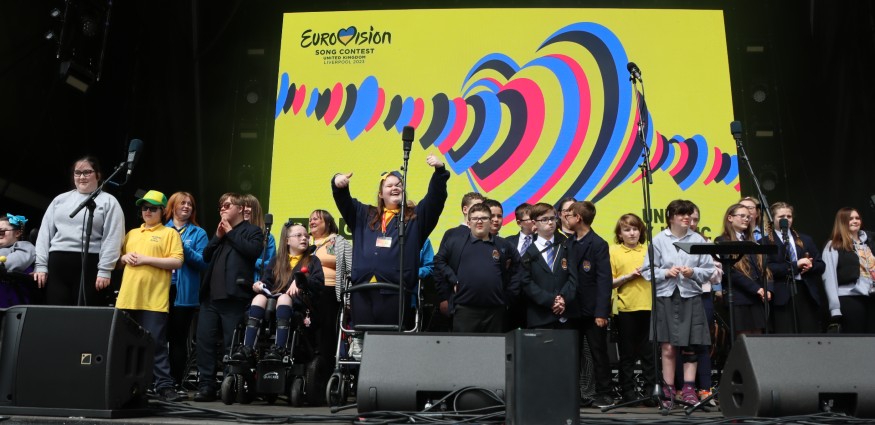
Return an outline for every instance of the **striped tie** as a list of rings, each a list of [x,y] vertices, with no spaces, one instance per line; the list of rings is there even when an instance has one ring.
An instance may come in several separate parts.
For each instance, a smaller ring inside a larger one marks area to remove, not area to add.
[[[552,244],[551,241],[546,241],[546,246],[547,262],[551,269],[552,269],[555,258],[556,253],[555,252],[555,245]]]
[[[521,255],[525,253],[529,246],[531,245],[532,239],[531,235],[526,235],[523,242],[520,252]]]

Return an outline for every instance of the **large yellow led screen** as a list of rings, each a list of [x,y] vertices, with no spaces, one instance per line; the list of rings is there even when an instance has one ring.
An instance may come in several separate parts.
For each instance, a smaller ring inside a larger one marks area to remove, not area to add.
[[[550,9],[438,9],[289,13],[284,16],[276,105],[270,198],[271,211],[277,218],[306,217],[317,207],[336,213],[329,182],[335,173],[352,171],[351,195],[366,203],[375,203],[380,173],[402,167],[401,128],[412,125],[416,130],[408,170],[408,194],[413,201],[423,197],[431,171],[424,161],[427,154],[439,155],[451,172],[447,205],[431,241],[438,242],[443,232],[461,221],[460,198],[472,190],[503,203],[505,212],[504,236],[517,232],[512,210],[521,203],[556,202],[567,195],[597,203],[596,231],[610,241],[618,216],[631,211],[641,216],[644,206],[640,173],[644,144],[637,138],[641,93],[646,98],[647,122],[645,139],[653,171],[651,191],[655,230],[665,227],[664,207],[673,199],[692,199],[701,208],[703,230],[707,236],[719,235],[722,212],[740,195],[735,145],[728,128],[733,118],[723,12],[716,10]],[[633,85],[626,65],[632,60],[640,67],[643,81]]]

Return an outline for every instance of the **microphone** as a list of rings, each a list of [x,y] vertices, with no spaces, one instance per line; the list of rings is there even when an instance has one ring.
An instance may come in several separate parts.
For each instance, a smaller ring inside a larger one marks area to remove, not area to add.
[[[266,233],[269,233],[271,229],[273,222],[273,216],[271,213],[267,213],[264,217],[265,227],[266,229]]]
[[[779,219],[779,228],[781,232],[782,237],[785,244],[789,244],[789,238],[788,234],[789,228],[789,224],[788,219],[784,218],[780,218],[782,219]]]
[[[402,131],[403,151],[408,154],[411,151],[412,143],[414,139],[414,133],[415,129],[411,126],[405,126]]]
[[[641,77],[641,72],[637,65],[633,62],[629,62],[627,65],[627,70],[629,71],[631,75],[630,79],[634,82],[637,78],[638,81],[643,81]]]
[[[126,179],[130,177],[135,166],[139,160],[140,152],[143,148],[143,141],[139,139],[132,139],[129,144],[127,160],[125,165],[127,169],[127,175]]]
[[[732,121],[730,125],[730,129],[733,136],[736,141],[739,141],[742,137],[743,130],[742,123],[739,121]]]

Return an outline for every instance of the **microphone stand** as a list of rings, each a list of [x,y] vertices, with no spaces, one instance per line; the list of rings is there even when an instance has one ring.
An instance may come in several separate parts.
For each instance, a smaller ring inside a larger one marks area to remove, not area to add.
[[[789,236],[789,229],[782,229],[785,262],[787,267],[787,276],[786,281],[790,295],[792,314],[792,329],[794,334],[798,334],[798,322],[796,304],[796,294],[797,290],[795,282],[795,275],[793,271],[793,261],[790,249],[792,249]]]
[[[96,207],[95,199],[102,192],[105,185],[110,182],[119,172],[125,165],[124,161],[116,167],[111,175],[106,179],[84,200],[77,206],[69,216],[71,218],[75,217],[83,208],[87,208],[84,220],[84,231],[82,236],[81,249],[80,283],[78,293],[77,306],[87,306],[87,301],[85,295],[85,272],[87,265],[87,258],[90,245],[90,238],[92,233],[94,216],[94,210]],[[115,186],[121,186],[119,184],[112,182]]]
[[[270,221],[265,223],[265,230],[263,240],[260,269],[259,272],[259,280],[264,279],[264,277],[266,266],[265,264],[267,260],[267,254],[266,250],[268,245],[272,224],[272,217]]]
[[[642,144],[642,161],[639,167],[641,171],[642,191],[646,237],[650,246],[648,250],[649,268],[651,279],[651,297],[652,307],[651,314],[652,358],[654,375],[653,380],[654,385],[651,394],[640,397],[636,399],[600,408],[603,413],[618,408],[637,404],[647,400],[654,400],[658,406],[663,396],[660,374],[661,370],[658,359],[660,358],[658,350],[659,344],[656,337],[657,333],[656,320],[653,313],[657,304],[655,278],[654,251],[652,246],[653,234],[651,198],[650,187],[653,183],[652,178],[652,170],[649,162],[650,150],[646,140],[648,125],[648,113],[644,93],[644,82],[640,79],[642,91],[638,92],[636,84],[636,77],[634,73],[630,77],[635,92],[639,117],[637,139]]]
[[[403,146],[402,184],[401,204],[400,208],[399,227],[399,247],[400,251],[399,258],[399,301],[398,324],[398,333],[404,332],[405,305],[406,307],[405,296],[404,267],[404,257],[406,241],[406,220],[405,220],[407,205],[407,175],[410,150],[406,142]]]
[[[764,222],[773,223],[773,219],[766,196],[763,192],[759,181],[754,171],[743,145],[741,135],[734,135],[737,147],[737,155],[745,162],[748,171],[754,184],[762,210],[767,217],[767,221],[763,215],[758,214],[758,223],[755,224],[765,232]],[[767,324],[764,332],[768,334],[768,322],[770,314],[769,308],[768,289],[765,277],[767,268],[764,260],[760,275],[761,285],[764,291],[764,299],[763,305]],[[732,334],[731,338],[736,337]]]

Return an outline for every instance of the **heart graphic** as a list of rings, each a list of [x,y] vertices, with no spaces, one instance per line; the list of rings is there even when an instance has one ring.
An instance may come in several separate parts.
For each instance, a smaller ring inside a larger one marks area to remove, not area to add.
[[[344,45],[346,45],[354,38],[357,33],[357,30],[355,26],[350,26],[349,28],[343,29],[338,30],[337,34],[338,38],[338,41]]]
[[[333,89],[304,89],[290,83],[288,74],[282,73],[275,118],[292,110],[295,115],[306,104],[306,114],[346,132],[351,141],[380,124],[386,130],[400,131],[406,125],[425,129],[419,141],[423,148],[437,147],[455,174],[465,174],[474,188],[498,197],[507,212],[525,201],[531,204],[542,201],[558,187],[565,196],[598,201],[624,183],[637,181],[642,145],[637,139],[637,127],[641,119],[636,104],[639,93],[630,87],[625,75],[628,58],[621,42],[607,27],[591,22],[580,22],[558,29],[537,48],[536,52],[551,48],[522,63],[500,52],[488,53],[472,66],[465,77],[459,95],[435,93],[430,100],[386,93],[372,74],[358,84],[335,84]],[[650,148],[652,170],[667,172],[682,191],[696,184],[708,185],[720,182],[739,191],[737,156],[722,152],[700,135],[667,137],[649,126],[644,140]],[[342,42],[349,42],[355,33],[355,26],[337,32]],[[594,65],[581,61],[577,50],[582,47],[588,52]],[[551,77],[549,85],[538,78],[545,70]],[[527,178],[514,180],[524,170]],[[513,220],[513,215],[507,215],[505,225]],[[655,120],[648,113],[647,123]],[[708,161],[712,150],[715,159]]]

